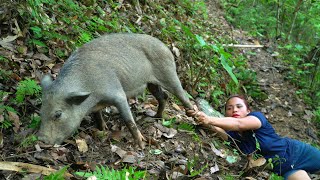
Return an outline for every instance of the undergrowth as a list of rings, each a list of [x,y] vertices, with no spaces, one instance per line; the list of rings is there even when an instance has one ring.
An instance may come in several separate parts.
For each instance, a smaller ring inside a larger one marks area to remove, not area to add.
[[[320,40],[319,36],[320,28],[319,24],[320,16],[318,12],[320,11],[319,1],[295,1],[291,0],[287,1],[259,1],[251,0],[247,1],[229,0],[221,0],[226,13],[226,19],[237,27],[247,31],[254,37],[263,42],[268,42],[272,44],[267,50],[277,55],[276,59],[282,63],[286,67],[284,73],[286,78],[300,89],[296,92],[298,97],[302,98],[307,104],[313,108],[316,122],[320,123],[319,109],[320,105]]]

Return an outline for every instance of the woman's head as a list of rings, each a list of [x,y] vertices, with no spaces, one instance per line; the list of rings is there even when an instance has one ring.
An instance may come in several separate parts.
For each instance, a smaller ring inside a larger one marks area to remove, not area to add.
[[[225,107],[225,115],[226,117],[230,117],[241,118],[247,116],[248,112],[249,114],[251,110],[245,97],[241,95],[231,95],[226,102]]]

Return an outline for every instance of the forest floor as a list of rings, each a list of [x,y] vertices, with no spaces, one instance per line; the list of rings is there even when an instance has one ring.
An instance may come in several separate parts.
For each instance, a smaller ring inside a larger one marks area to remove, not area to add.
[[[77,171],[93,171],[98,164],[120,170],[124,165],[133,166],[140,170],[147,170],[151,175],[146,179],[227,179],[232,177],[236,179],[244,179],[248,176],[252,179],[268,179],[271,173],[263,167],[251,169],[244,174],[240,174],[245,167],[246,157],[241,155],[237,155],[233,149],[219,140],[215,135],[200,127],[195,128],[196,135],[192,132],[169,127],[164,127],[161,120],[145,116],[154,114],[157,104],[151,96],[147,95],[143,100],[130,100],[133,113],[136,117],[138,126],[144,136],[148,137],[150,144],[143,151],[137,147],[127,129],[121,121],[117,112],[113,108],[104,115],[109,131],[105,132],[95,129],[92,117],[87,117],[82,123],[77,135],[67,140],[62,146],[52,147],[38,144],[34,147],[19,147],[12,130],[3,132],[3,146],[1,150],[1,161],[20,162],[37,165],[48,168],[59,169],[69,165],[68,172],[73,173]],[[250,68],[256,71],[260,87],[267,95],[266,101],[252,102],[253,109],[265,113],[272,125],[280,135],[300,140],[305,142],[319,144],[315,126],[311,120],[312,116],[310,110],[296,94],[296,90],[294,86],[287,82],[282,74],[286,69],[268,47],[262,48],[237,48],[239,52],[248,57]],[[245,32],[233,28],[223,19],[223,12],[216,1],[208,1],[209,14],[213,22],[236,40],[240,44],[254,44],[254,40]],[[195,124],[193,119],[185,115],[183,107],[177,105],[171,100],[165,110],[167,119],[176,119],[175,124],[186,122]],[[43,177],[44,172],[30,173],[18,173],[13,169],[9,171],[0,171],[0,179],[34,179]],[[28,131],[21,131],[18,136],[25,137]],[[236,157],[236,163],[227,158]],[[320,178],[313,175],[314,180]],[[69,179],[83,179],[73,177]],[[196,174],[193,178],[190,174]],[[197,170],[202,173],[197,174]]]

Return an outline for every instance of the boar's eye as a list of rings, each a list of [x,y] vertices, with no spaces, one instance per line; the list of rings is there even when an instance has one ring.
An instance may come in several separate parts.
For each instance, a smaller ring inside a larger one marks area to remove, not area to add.
[[[53,120],[58,120],[61,116],[62,115],[62,111],[60,110],[58,111],[56,111],[53,118],[55,119]]]

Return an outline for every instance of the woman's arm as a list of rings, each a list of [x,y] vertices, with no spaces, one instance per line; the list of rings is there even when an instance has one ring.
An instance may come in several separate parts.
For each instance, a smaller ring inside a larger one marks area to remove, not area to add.
[[[261,126],[262,125],[260,120],[257,117],[253,116],[247,116],[242,118],[224,117],[220,118],[216,117],[213,117],[207,116],[204,112],[198,111],[195,116],[199,123],[201,124],[214,126],[222,128],[224,130],[239,131],[252,130],[259,129]]]
[[[223,131],[223,129],[216,126],[210,126],[210,130],[211,130],[217,133],[219,137],[223,140],[228,140],[228,135],[224,129]]]

